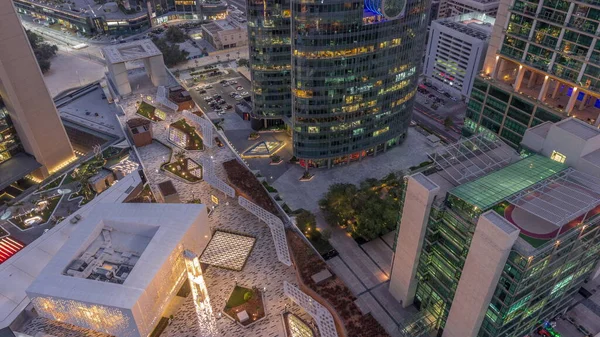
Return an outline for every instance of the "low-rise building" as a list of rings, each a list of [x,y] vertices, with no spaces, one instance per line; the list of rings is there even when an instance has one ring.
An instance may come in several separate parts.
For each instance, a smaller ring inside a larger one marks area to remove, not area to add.
[[[495,17],[497,13],[500,4],[500,0],[441,0],[439,6],[437,18],[446,18],[472,12],[476,12],[483,13],[489,16]]]
[[[455,96],[469,97],[474,79],[479,73],[483,65],[491,32],[495,19],[481,13],[469,13],[450,18],[440,19],[432,22],[430,29],[424,68],[424,74],[434,84]]]
[[[132,139],[135,146],[140,147],[151,144],[153,136],[152,131],[152,124],[149,120],[141,118],[134,118],[127,121],[127,130],[129,135]]]
[[[248,43],[247,31],[245,26],[232,20],[217,20],[206,24],[202,25],[203,37],[214,47],[219,50],[233,48],[247,45]]]
[[[92,211],[80,220],[69,238],[26,291],[38,314],[43,317],[116,336],[149,336],[161,318],[168,315],[169,304],[187,279],[186,268],[183,253],[185,249],[198,253],[203,251],[211,237],[208,221],[206,206],[197,204],[97,204]]]

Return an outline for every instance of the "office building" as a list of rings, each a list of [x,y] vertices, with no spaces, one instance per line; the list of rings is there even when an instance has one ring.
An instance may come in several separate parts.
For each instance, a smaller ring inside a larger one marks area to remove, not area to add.
[[[46,87],[33,52],[11,1],[2,1],[0,5],[0,20],[5,23],[4,28],[0,30],[0,96],[0,192],[12,183],[29,175],[42,179],[60,169],[75,158],[68,138],[53,101]]]
[[[488,41],[491,34],[494,18],[480,13],[469,13],[450,18],[433,21],[430,28],[424,68],[424,75],[436,86],[443,89],[456,97],[469,97],[474,79],[479,73],[483,65],[486,53]]]
[[[203,38],[218,50],[234,48],[247,45],[248,39],[246,25],[232,20],[217,20],[212,22],[202,25]]]
[[[175,20],[212,20],[225,19],[227,15],[227,4],[219,0],[156,0],[138,1],[134,0],[114,1],[103,1],[97,2],[84,0],[60,1],[30,0],[13,0],[19,14],[41,25],[59,27],[63,30],[74,32],[84,35],[106,34],[111,35],[124,35],[140,33],[151,27],[160,25]]]
[[[452,17],[472,12],[476,12],[485,14],[489,16],[495,17],[497,13],[500,1],[501,0],[440,0],[439,9],[438,8],[437,18],[445,18]]]
[[[150,335],[162,317],[168,317],[169,304],[187,279],[183,250],[187,249],[200,253],[204,250],[211,236],[205,205],[165,204],[96,204],[91,212],[77,223],[77,227],[25,292],[39,315],[43,317],[116,336],[142,337]]]
[[[280,124],[284,121],[288,122],[291,117],[291,91],[290,87],[291,79],[291,32],[290,19],[291,9],[289,0],[254,0],[247,3],[247,22],[250,69],[252,84],[252,114],[258,125],[269,126],[275,124]]]
[[[503,0],[499,9],[482,72],[475,80],[466,116],[464,132],[469,133],[486,128],[500,135],[502,139],[515,147],[519,145],[526,129],[548,121],[554,122],[572,116],[598,126],[600,109],[600,7],[595,1],[558,1],[545,0],[530,2]]]
[[[572,118],[554,124],[547,122],[527,131],[523,145],[529,153],[521,155],[491,132],[481,133],[430,153],[432,164],[406,177],[406,186],[390,281],[390,293],[405,306],[415,305],[421,313],[403,327],[407,336],[420,336],[424,333],[437,331],[442,337],[520,337],[533,334],[540,325],[568,309],[581,285],[594,271],[600,257],[600,130]]]
[[[384,1],[374,0],[311,2],[293,0],[291,4],[292,12],[292,125],[294,155],[301,160],[301,164],[316,167],[329,167],[358,160],[368,155],[374,155],[402,142],[409,126],[418,75],[421,71],[421,55],[420,51],[425,40],[429,2],[407,1]]]

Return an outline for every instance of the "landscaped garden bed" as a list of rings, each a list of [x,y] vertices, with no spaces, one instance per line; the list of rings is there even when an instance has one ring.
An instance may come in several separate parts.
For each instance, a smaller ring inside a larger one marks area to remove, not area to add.
[[[50,182],[42,186],[38,191],[38,193],[41,192],[49,191],[50,190],[56,188],[60,186],[62,181],[65,176],[65,174],[63,174],[61,175]]]
[[[342,281],[336,275],[318,284],[312,279],[313,275],[327,268],[327,264],[318,256],[296,232],[289,230],[287,232],[288,242],[295,262],[296,268],[303,284],[314,291],[333,307],[336,311],[337,315],[341,318],[346,328],[347,336],[358,337],[390,337],[379,323],[373,318],[371,314],[363,315],[355,303],[356,298]]]
[[[405,187],[401,174],[391,174],[380,180],[370,179],[363,180],[358,187],[353,184],[335,184],[331,185],[325,197],[318,203],[324,211],[326,221],[331,225],[336,225],[346,229],[355,240],[369,241],[396,229],[398,215],[401,210],[399,200]]]
[[[229,298],[223,311],[225,314],[243,326],[248,326],[257,321],[265,317],[265,308],[264,306],[262,292],[256,288],[247,288],[236,285]],[[247,319],[240,321],[246,316],[247,314]]]
[[[160,168],[166,171],[173,174],[189,183],[194,183],[198,182],[202,180],[202,166],[190,158],[184,157],[177,160],[171,163],[163,164]]]
[[[178,146],[187,150],[203,150],[203,144],[202,140],[200,136],[197,132],[194,127],[188,124],[185,119],[182,119],[169,125],[169,133],[168,137],[169,141],[173,143]]]
[[[277,215],[278,211],[271,198],[256,177],[244,166],[235,159],[223,163],[224,168],[229,182],[233,185],[237,192],[273,214]]]
[[[150,104],[145,102],[146,101],[141,101],[138,106],[136,113],[146,118],[156,122],[165,120],[166,119],[166,115],[163,111],[159,110],[155,107]]]
[[[308,211],[303,209],[300,209],[293,213],[296,218],[296,225],[305,236],[311,243],[316,250],[323,256],[332,257],[338,254],[328,240],[331,234],[328,230],[322,231],[316,227],[316,219],[315,215]]]
[[[38,225],[45,224],[49,219],[52,214],[56,208],[61,199],[60,195],[47,199],[43,199],[38,202],[36,207],[28,211],[22,211],[17,215],[13,216],[9,221],[21,229],[24,230],[31,228],[33,224]]]
[[[1,227],[0,228],[0,238],[4,237],[9,235],[9,232],[8,232]]]

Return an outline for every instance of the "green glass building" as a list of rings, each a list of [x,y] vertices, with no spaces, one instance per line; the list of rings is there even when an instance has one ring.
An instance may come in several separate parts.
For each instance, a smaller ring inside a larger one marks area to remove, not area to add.
[[[600,122],[598,116],[600,112],[600,2],[596,0],[503,0],[499,9],[482,72],[475,81],[468,105],[464,127],[465,134],[473,134],[484,128],[492,130],[513,147],[518,146],[526,129],[546,121],[556,121],[573,116],[597,127]]]
[[[402,199],[403,210],[401,215],[390,282],[390,293],[405,306],[415,305],[420,313],[402,327],[405,336],[425,336],[436,331],[443,337],[522,337],[532,333],[543,323],[564,312],[572,303],[572,297],[597,266],[600,256],[600,170],[594,176],[561,161],[559,156],[550,157],[536,153],[521,156],[493,133],[486,132],[431,153],[432,164],[420,169],[405,178],[405,192]],[[584,123],[570,119],[555,127],[576,132]],[[596,136],[600,139],[600,132],[594,131]]]

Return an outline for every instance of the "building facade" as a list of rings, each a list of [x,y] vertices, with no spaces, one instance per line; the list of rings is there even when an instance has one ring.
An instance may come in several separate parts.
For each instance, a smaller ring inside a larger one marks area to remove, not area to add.
[[[467,112],[464,131],[470,133],[486,128],[498,134],[512,146],[518,146],[526,129],[548,121],[556,121],[572,116],[597,126],[599,122],[600,104],[600,5],[593,1],[553,1],[547,0],[535,1],[503,0],[501,3],[482,72],[475,81]]]
[[[598,263],[600,247],[600,171],[592,175],[573,157],[570,165],[556,155],[546,156],[535,152],[522,157],[490,132],[477,135],[436,151],[431,156],[433,164],[407,177],[402,203],[403,207],[396,243],[390,283],[390,293],[405,306],[415,305],[421,312],[402,328],[407,336],[422,336],[435,331],[442,337],[520,337],[533,334],[541,324],[566,311],[583,282],[592,274]],[[543,152],[536,134],[530,146],[546,154],[551,147],[566,152],[555,146],[556,136],[564,143],[581,132],[587,140],[577,143],[581,150],[586,149],[587,156],[600,157],[599,131],[572,118],[564,124],[554,126],[557,130]],[[544,130],[531,131],[543,135],[548,126],[544,124]]]
[[[34,20],[35,22],[49,26],[59,25],[64,29],[79,33],[83,35],[107,34],[112,35],[127,35],[140,33],[152,27],[176,20],[212,20],[225,19],[227,15],[227,4],[219,0],[147,0],[141,5],[134,1],[125,1],[119,4],[117,2],[97,3],[91,5],[85,0],[74,0],[71,4],[34,0],[13,0],[19,14]]]
[[[410,122],[414,95],[421,66],[421,54],[416,52],[424,44],[428,15],[429,2],[407,1],[340,1],[307,3],[302,1],[292,1],[292,123],[294,154],[308,166],[321,167],[342,164],[384,151],[389,147],[400,143],[405,137]]]
[[[494,18],[497,14],[500,0],[441,0],[437,14],[437,18],[445,18],[452,17],[473,12],[477,12],[485,14]]]
[[[482,68],[486,53],[488,41],[491,34],[494,18],[480,13],[469,13],[450,18],[437,20],[432,22],[429,33],[428,45],[426,51],[424,70],[424,75],[434,84],[456,97],[469,97],[474,79],[479,73]]]
[[[11,1],[0,3],[0,19],[8,25],[0,33],[0,43],[5,52],[0,54],[0,192],[5,187],[29,174],[41,179],[59,170],[75,158],[70,142],[52,99],[46,87],[40,70],[23,28]]]
[[[248,43],[248,37],[246,27],[247,26],[231,20],[217,20],[212,22],[202,25],[203,38],[218,50],[234,48],[247,45]]]
[[[252,83],[252,101],[253,117],[262,121],[265,126],[291,120],[291,28],[290,21],[291,9],[289,0],[252,0],[247,2],[247,20],[250,70]]]

